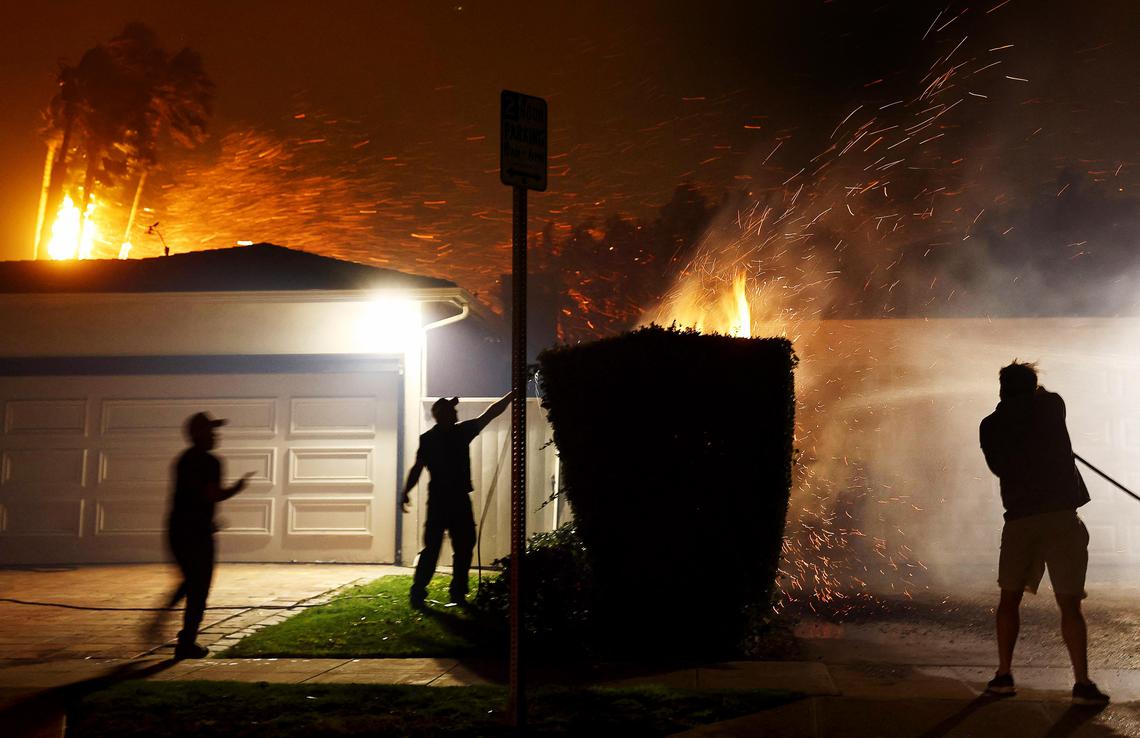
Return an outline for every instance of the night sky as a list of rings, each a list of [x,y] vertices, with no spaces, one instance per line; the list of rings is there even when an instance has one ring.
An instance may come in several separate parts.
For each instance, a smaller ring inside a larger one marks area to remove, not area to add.
[[[749,269],[756,293],[775,275],[810,286],[777,306],[817,315],[1019,312],[1009,304],[1009,285],[1030,285],[1031,312],[1132,312],[1140,222],[1135,194],[1140,164],[1140,56],[1135,43],[1140,11],[1130,0],[937,2],[462,2],[327,2],[264,3],[51,2],[8,7],[0,35],[0,158],[6,175],[0,182],[0,258],[29,258],[44,154],[40,113],[55,92],[55,71],[135,20],[149,25],[170,52],[188,46],[200,52],[217,90],[209,140],[193,152],[163,148],[133,239],[136,257],[160,254],[160,242],[140,229],[157,220],[173,251],[229,246],[240,240],[266,241],[455,280],[496,305],[509,267],[510,191],[497,182],[498,92],[509,87],[549,99],[550,191],[531,196],[531,224],[540,266],[556,271],[565,309],[627,323],[687,266],[722,281],[726,257]],[[692,187],[707,208],[707,221],[676,244],[665,237],[611,241],[615,219],[650,230],[678,186]],[[105,193],[107,222],[119,222],[132,187]],[[640,291],[627,284],[648,261],[655,277]],[[1108,279],[1110,300],[1090,306],[1089,285],[1102,297]],[[1042,292],[1066,296],[1057,303],[1032,302]],[[769,208],[773,214],[750,233],[747,225]],[[933,115],[938,118],[911,136],[903,133]],[[631,297],[613,302],[608,293],[624,289]],[[608,257],[615,242],[628,254]]]

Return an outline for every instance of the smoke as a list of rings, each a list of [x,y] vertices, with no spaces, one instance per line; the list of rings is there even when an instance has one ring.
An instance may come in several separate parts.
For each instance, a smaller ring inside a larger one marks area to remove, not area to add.
[[[749,188],[728,199],[669,293],[643,320],[726,329],[725,296],[735,278],[746,277],[755,334],[792,337],[801,362],[797,375],[797,459],[785,554],[785,592],[804,595],[817,606],[854,607],[863,595],[990,586],[1001,522],[995,482],[977,448],[977,424],[996,404],[996,370],[1016,356],[1041,360],[1083,410],[1070,416],[1075,440],[1090,436],[1091,407],[1103,407],[1115,425],[1124,424],[1128,410],[1090,394],[1101,373],[1135,365],[1134,322],[1072,319],[1136,316],[1140,281],[1140,204],[1127,183],[1131,170],[1107,152],[1092,160],[1053,133],[1040,137],[1040,116],[1028,115],[1015,85],[1026,84],[1035,68],[1034,54],[1013,55],[978,18],[938,28],[943,21],[962,18],[966,10],[952,5],[931,23],[924,58],[911,66],[915,73],[838,112],[833,132],[802,160],[780,159],[786,138],[771,139],[755,153]],[[1135,468],[1122,443],[1099,443],[1102,452],[1127,468]]]

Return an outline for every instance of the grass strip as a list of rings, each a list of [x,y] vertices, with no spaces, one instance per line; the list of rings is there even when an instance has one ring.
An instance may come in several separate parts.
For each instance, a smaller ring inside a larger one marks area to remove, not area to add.
[[[338,594],[337,601],[308,609],[280,623],[266,627],[245,638],[221,655],[228,658],[283,657],[333,658],[338,657],[376,658],[383,657],[451,657],[469,655],[480,651],[481,643],[474,615],[466,608],[446,607],[450,577],[436,576],[428,589],[428,607],[418,611],[410,606],[408,594],[413,579],[408,575],[384,577]],[[478,578],[471,577],[471,590],[473,595]]]
[[[70,708],[67,738],[199,736],[205,738],[286,738],[317,735],[358,736],[505,736],[516,734],[505,723],[506,688],[499,687],[431,687],[400,685],[301,685],[225,682],[127,682],[87,696]],[[773,708],[799,698],[793,693],[768,691],[684,691],[658,687],[612,688],[537,688],[529,696],[528,734],[559,736],[601,735],[658,736]]]

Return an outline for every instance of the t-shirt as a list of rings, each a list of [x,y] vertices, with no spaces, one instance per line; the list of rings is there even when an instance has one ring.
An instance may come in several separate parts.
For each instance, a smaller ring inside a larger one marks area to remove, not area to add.
[[[429,494],[437,499],[441,496],[445,498],[465,495],[472,490],[469,452],[468,445],[481,431],[476,420],[469,420],[450,425],[437,425],[421,435],[419,448],[416,457],[416,462],[425,466],[430,473]]]
[[[214,529],[214,515],[216,503],[207,495],[207,489],[210,484],[220,487],[221,479],[221,465],[219,460],[208,451],[192,447],[181,455],[175,464],[175,484],[173,502],[170,517],[170,528],[185,532],[204,533],[212,533]]]
[[[1070,440],[1065,423],[1065,404],[1059,395],[1039,388],[1034,394],[1002,400],[992,414],[984,419],[980,426],[980,443],[989,468],[1000,480],[1001,495],[1007,521],[1040,513],[1075,509],[1090,501],[1086,487],[1076,467]]]

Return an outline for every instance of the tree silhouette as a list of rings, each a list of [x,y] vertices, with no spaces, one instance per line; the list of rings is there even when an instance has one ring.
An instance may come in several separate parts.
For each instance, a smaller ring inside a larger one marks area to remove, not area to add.
[[[157,149],[164,135],[178,145],[192,147],[203,140],[212,102],[213,84],[205,74],[198,54],[186,48],[172,57],[158,43],[155,33],[141,23],[130,23],[117,36],[86,51],[76,66],[63,65],[58,76],[60,89],[47,110],[50,165],[41,196],[41,220],[37,234],[36,248],[45,240],[62,199],[75,138],[80,138],[85,161],[80,212],[86,213],[96,185],[110,185],[134,169],[140,174],[124,240],[128,239],[147,173],[157,160]],[[87,221],[81,218],[80,242]]]
[[[207,123],[212,111],[214,85],[204,71],[201,56],[187,47],[171,57],[161,49],[153,32],[141,24],[130,24],[120,37],[124,49],[123,62],[131,66],[135,75],[144,80],[149,93],[147,105],[135,111],[138,118],[132,123],[131,160],[138,173],[136,189],[123,238],[128,243],[148,172],[157,162],[157,147],[166,139],[184,148],[193,148],[205,140]]]
[[[601,223],[590,221],[575,224],[564,237],[557,236],[549,223],[534,245],[530,281],[534,325],[545,333],[544,323],[553,320],[555,339],[563,343],[621,332],[637,324],[647,310],[663,296],[709,226],[716,208],[696,187],[686,184],[677,187],[670,199],[652,219],[639,219],[612,213]]]

